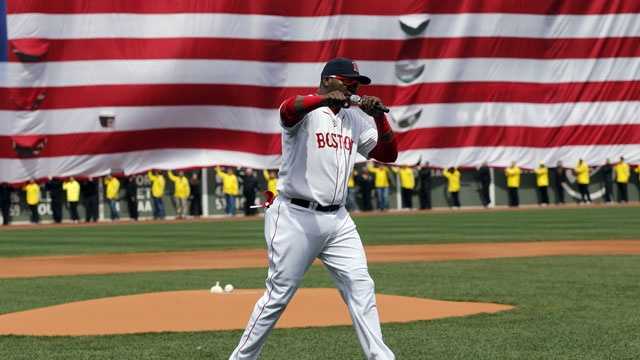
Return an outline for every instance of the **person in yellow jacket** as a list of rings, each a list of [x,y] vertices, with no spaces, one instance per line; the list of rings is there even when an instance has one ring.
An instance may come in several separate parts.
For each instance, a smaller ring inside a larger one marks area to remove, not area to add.
[[[174,201],[175,199],[177,218],[182,219],[186,218],[188,207],[188,200],[191,194],[191,190],[190,186],[189,179],[185,176],[184,171],[180,170],[176,176],[172,171],[168,171],[168,176],[170,180],[174,183]]]
[[[236,199],[239,194],[239,186],[238,179],[233,168],[228,166],[226,172],[222,171],[219,166],[216,169],[216,173],[218,177],[222,180],[222,188],[225,199],[226,206],[225,209],[225,213],[230,216],[234,216],[236,213]]]
[[[628,202],[628,191],[627,187],[629,182],[631,173],[629,164],[625,163],[624,159],[621,155],[619,162],[615,165],[614,170],[614,176],[618,191],[618,202],[623,203]],[[638,170],[636,167],[636,173]]]
[[[444,170],[443,175],[448,180],[447,190],[451,198],[451,204],[454,209],[460,208],[461,204],[460,205],[459,194],[461,187],[461,173],[457,167],[451,167]]]
[[[165,211],[164,207],[163,198],[164,195],[166,182],[164,177],[160,171],[156,170],[153,171],[149,170],[148,173],[148,177],[151,182],[151,190],[153,209],[153,219],[164,219],[165,215]]]
[[[549,202],[548,192],[549,180],[549,171],[544,162],[540,162],[539,166],[534,170],[536,177],[536,184],[539,196],[538,200],[538,204],[542,206],[548,206]]]
[[[374,185],[377,201],[378,209],[382,211],[388,209],[389,203],[388,205],[389,189],[390,185],[388,177],[389,177],[389,171],[387,167],[381,164],[369,163],[367,168],[369,172],[373,175],[374,181]]]
[[[63,190],[65,191],[66,195],[67,202],[69,206],[70,216],[73,223],[78,223],[79,221],[78,206],[80,198],[80,194],[81,188],[79,183],[73,176],[63,182]]]
[[[400,182],[401,188],[401,200],[402,208],[406,208],[411,209],[412,205],[413,194],[415,187],[415,176],[414,169],[408,165],[402,165],[400,168],[396,167],[392,167],[393,172],[399,175]]]
[[[263,175],[265,180],[267,184],[267,190],[271,192],[275,195],[277,195],[277,185],[278,177],[275,170],[270,170],[264,169],[263,171]]]
[[[108,205],[110,209],[110,216],[112,221],[119,220],[119,212],[117,204],[119,199],[120,181],[115,177],[111,175],[107,175],[104,179],[105,193],[105,197]]]
[[[517,166],[515,161],[512,161],[510,166],[505,169],[505,174],[507,181],[508,194],[510,207],[519,207],[519,196],[518,192],[520,185],[521,169]]]
[[[590,170],[588,165],[583,159],[579,159],[578,163],[574,171],[581,198],[581,203],[591,203],[590,193],[589,192],[590,174]]]
[[[39,223],[40,219],[38,211],[38,206],[40,202],[41,198],[40,186],[36,183],[34,179],[31,179],[28,184],[22,187],[26,194],[26,202],[31,212],[30,222],[35,224]]]

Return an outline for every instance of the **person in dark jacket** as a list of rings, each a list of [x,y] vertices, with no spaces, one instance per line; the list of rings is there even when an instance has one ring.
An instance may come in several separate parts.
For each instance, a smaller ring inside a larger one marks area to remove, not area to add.
[[[372,200],[371,196],[374,186],[374,179],[366,168],[364,168],[361,174],[356,175],[355,180],[358,185],[360,193],[362,197],[362,211],[370,211],[373,209],[372,204]]]
[[[46,184],[45,189],[49,194],[51,200],[51,204],[50,202],[54,223],[61,223],[63,218],[63,212],[62,212],[65,194],[63,188],[63,184],[61,180],[57,178],[50,178]]]
[[[601,172],[605,190],[604,197],[604,203],[613,203],[613,167],[611,164],[609,159],[606,159],[606,163],[601,168]]]
[[[85,209],[85,222],[97,222],[99,217],[99,187],[98,180],[90,177],[81,183],[81,193]]]
[[[490,205],[491,201],[490,193],[491,175],[490,170],[487,163],[485,161],[478,170],[477,175],[477,179],[480,184],[480,194],[482,206],[486,208]]]
[[[11,198],[12,188],[8,183],[4,182],[0,184],[0,207],[3,219],[3,225],[5,226],[10,224],[11,220],[10,212],[11,204]]]
[[[200,217],[202,214],[202,187],[200,179],[197,173],[193,172],[189,180],[191,191],[190,211],[189,212],[191,216],[196,217]]]
[[[245,198],[244,208],[244,212],[246,216],[251,216],[257,214],[257,209],[250,207],[255,204],[256,194],[258,188],[258,180],[254,173],[252,168],[246,168],[241,176],[243,183],[243,195]]]
[[[125,197],[127,205],[129,216],[131,220],[137,221],[139,217],[137,196],[138,190],[136,179],[136,176],[132,175],[125,180],[124,189],[125,187]]]
[[[564,189],[562,184],[567,182],[566,170],[563,166],[562,162],[558,161],[555,171],[554,185],[556,193],[556,204],[564,204],[565,202],[564,193]]]
[[[429,162],[425,162],[424,164],[420,166],[418,173],[419,187],[419,191],[420,209],[431,209],[432,207],[431,197],[432,179],[432,171]]]

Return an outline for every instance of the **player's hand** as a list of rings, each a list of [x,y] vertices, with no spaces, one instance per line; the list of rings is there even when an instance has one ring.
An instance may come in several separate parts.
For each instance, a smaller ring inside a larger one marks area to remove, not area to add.
[[[331,92],[324,95],[326,99],[326,105],[330,107],[334,107],[341,108],[346,106],[347,108],[350,104],[349,101],[347,97],[343,92],[339,90],[336,90]]]
[[[384,114],[384,106],[380,98],[372,96],[368,96],[364,95],[361,100],[360,107],[365,113],[375,118],[376,118]]]

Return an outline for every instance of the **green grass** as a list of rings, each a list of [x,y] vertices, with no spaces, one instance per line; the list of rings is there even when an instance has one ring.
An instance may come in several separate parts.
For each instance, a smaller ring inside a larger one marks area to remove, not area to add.
[[[354,218],[366,245],[478,242],[502,242],[556,240],[640,239],[640,221],[635,221],[640,213],[640,207],[590,207],[563,209],[552,208],[514,211],[448,212],[422,213]],[[194,250],[242,248],[263,248],[263,223],[259,218],[254,221],[199,222],[163,224],[151,223],[107,225],[34,229],[17,229],[7,228],[0,230],[0,257],[77,254]]]
[[[640,314],[638,310],[640,262],[639,256],[619,256],[615,257],[559,257],[397,264],[375,264],[370,267],[378,292],[438,299],[495,302],[517,305],[515,310],[498,314],[384,325],[385,339],[401,359],[635,359],[640,352]],[[0,337],[0,360],[24,359],[225,359],[239,340],[240,331],[228,332],[168,333],[128,336],[74,337]],[[263,287],[265,271],[261,269],[194,271],[0,280],[0,313],[90,298],[147,292],[184,289],[204,289],[217,279],[231,282],[243,288]],[[264,350],[262,359],[362,359],[354,331],[349,327],[277,330],[273,332]],[[313,267],[305,278],[304,287],[329,287],[333,285],[322,267]]]
[[[638,275],[640,271],[640,256],[613,256],[609,257],[553,257],[396,264],[372,264],[370,268],[376,282],[378,292],[438,299],[506,303],[518,306],[515,310],[497,314],[383,325],[385,337],[400,359],[633,359],[640,355],[640,323]],[[617,239],[640,239],[639,207],[595,207],[563,209],[554,208],[513,211],[440,212],[355,218],[365,244],[400,244]],[[194,250],[263,247],[262,220],[233,222],[147,223],[58,228],[26,229],[5,228],[0,231],[0,257],[75,254]],[[216,280],[233,283],[240,288],[264,288],[265,269],[243,269],[144,273],[91,276],[46,277],[29,279],[0,279],[0,314],[87,299],[149,292],[208,288]],[[0,360],[28,359],[45,360],[74,359],[225,359],[240,338],[240,331],[224,332],[170,333],[122,336],[56,337],[32,337],[0,336]],[[265,348],[262,359],[362,359],[359,346],[351,326],[279,330],[274,331]],[[305,287],[332,287],[332,281],[321,267],[313,267],[305,279]]]

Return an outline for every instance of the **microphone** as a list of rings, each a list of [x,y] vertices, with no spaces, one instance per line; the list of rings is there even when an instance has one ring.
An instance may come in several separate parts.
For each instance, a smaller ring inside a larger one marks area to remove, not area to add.
[[[362,100],[361,96],[355,95],[355,94],[350,96],[348,100],[349,100],[347,105],[355,105],[360,106],[362,102]],[[385,113],[389,113],[390,109],[380,103],[376,103],[376,109],[381,111]],[[347,107],[349,106],[344,106]]]

